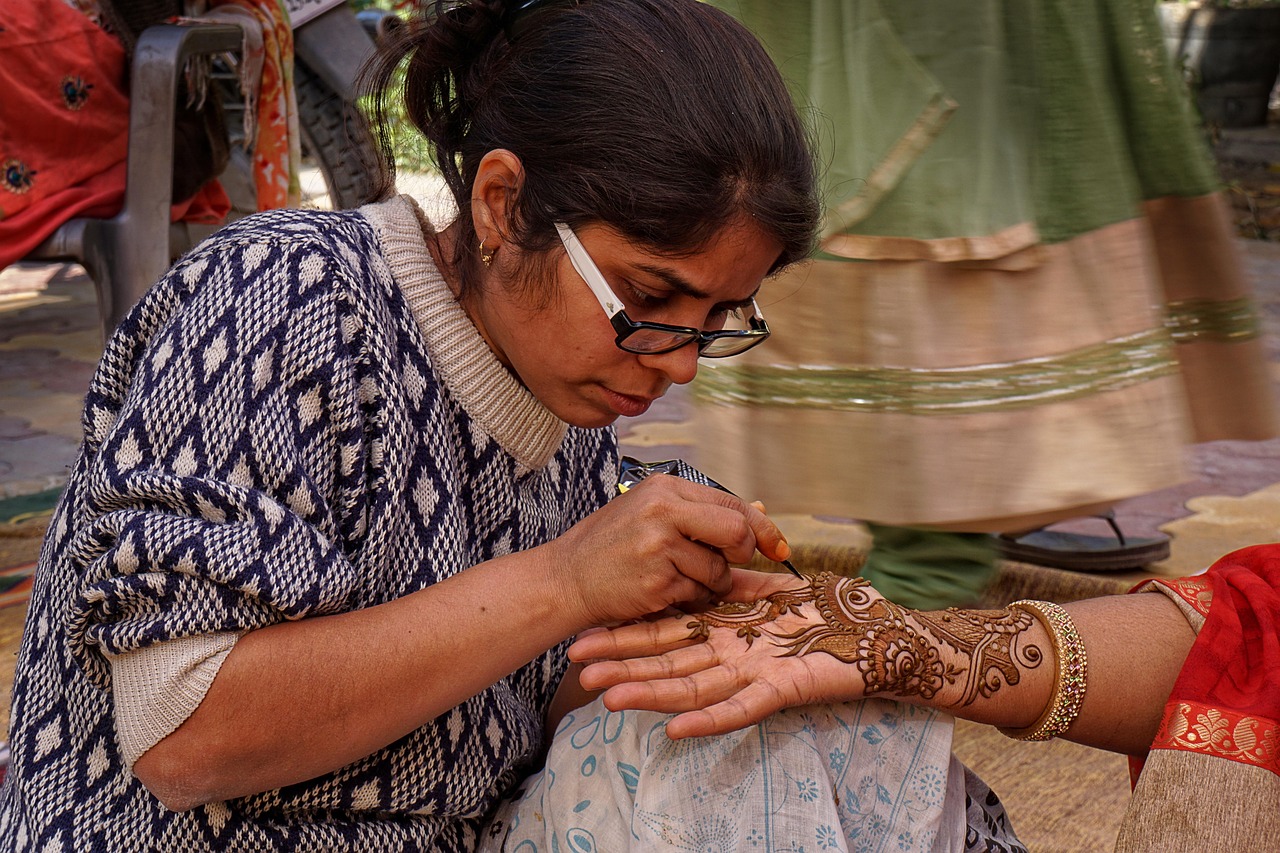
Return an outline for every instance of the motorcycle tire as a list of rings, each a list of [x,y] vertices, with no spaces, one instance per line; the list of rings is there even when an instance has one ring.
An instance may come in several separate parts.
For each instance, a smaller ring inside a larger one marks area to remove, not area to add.
[[[380,182],[380,161],[376,140],[366,120],[355,105],[345,101],[302,62],[294,65],[294,83],[303,158],[303,170],[314,163],[323,179],[324,188],[304,186],[304,206],[343,209],[355,207],[368,200]],[[216,64],[212,75],[226,116],[226,127],[231,139],[230,164],[218,178],[231,201],[232,208],[226,220],[230,222],[258,211],[251,158],[243,143],[243,112],[245,108],[234,70]]]
[[[356,106],[344,100],[303,63],[295,63],[294,83],[304,158],[311,157],[322,172],[329,194],[329,205],[335,209],[348,209],[370,201],[378,185],[380,166],[377,144],[365,118]]]

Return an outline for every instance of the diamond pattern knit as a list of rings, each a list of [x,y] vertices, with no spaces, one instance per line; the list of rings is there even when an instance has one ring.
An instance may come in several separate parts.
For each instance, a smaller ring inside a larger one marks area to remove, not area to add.
[[[376,231],[367,212],[278,211],[242,220],[183,259],[139,304],[109,343],[85,401],[85,444],[50,526],[38,569],[13,693],[12,768],[0,796],[0,849],[20,851],[462,851],[472,849],[477,826],[498,798],[526,773],[542,747],[542,719],[565,666],[564,643],[405,738],[336,772],[287,788],[178,813],[168,812],[126,769],[117,746],[106,651],[118,653],[189,635],[236,631],[376,605],[425,587],[484,560],[547,542],[607,500],[618,466],[613,431],[567,428],[549,462],[532,464],[495,438],[494,424],[477,418],[442,379],[438,352],[428,344],[388,257],[426,249]]]

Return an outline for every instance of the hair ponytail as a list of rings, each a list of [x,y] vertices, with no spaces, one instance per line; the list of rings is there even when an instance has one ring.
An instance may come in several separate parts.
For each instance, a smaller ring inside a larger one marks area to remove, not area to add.
[[[391,31],[365,76],[372,99],[372,113],[379,131],[379,142],[387,167],[378,197],[384,197],[393,191],[395,171],[391,141],[386,129],[387,98],[397,96],[397,72],[404,67],[403,102],[409,119],[427,139],[435,153],[435,160],[452,194],[460,201],[465,190],[456,155],[465,140],[470,118],[485,78],[484,61],[503,30],[507,4],[504,0],[432,0],[425,14],[407,24]]]

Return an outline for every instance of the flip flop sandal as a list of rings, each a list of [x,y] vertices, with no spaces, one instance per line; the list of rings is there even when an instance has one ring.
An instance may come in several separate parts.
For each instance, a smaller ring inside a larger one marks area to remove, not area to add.
[[[997,537],[998,552],[1004,559],[1063,569],[1085,571],[1115,571],[1135,569],[1168,558],[1170,554],[1170,539],[1164,535],[1148,538],[1126,537],[1117,525],[1113,513],[1095,516],[1108,522],[1114,536],[1096,536],[1041,528],[1021,535],[1001,534]]]

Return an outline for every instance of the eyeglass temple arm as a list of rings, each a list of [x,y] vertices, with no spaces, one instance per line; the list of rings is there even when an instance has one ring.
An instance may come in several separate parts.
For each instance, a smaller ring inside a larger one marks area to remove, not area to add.
[[[612,319],[623,312],[624,308],[603,277],[576,235],[566,223],[556,222],[555,226],[573,267],[587,284],[608,316]],[[758,320],[763,326],[765,319],[756,299],[752,296],[751,305],[754,315],[753,320]]]
[[[624,310],[622,305],[590,258],[584,247],[573,231],[564,223],[556,222],[555,226],[573,267],[587,284],[608,316],[612,318]]]

